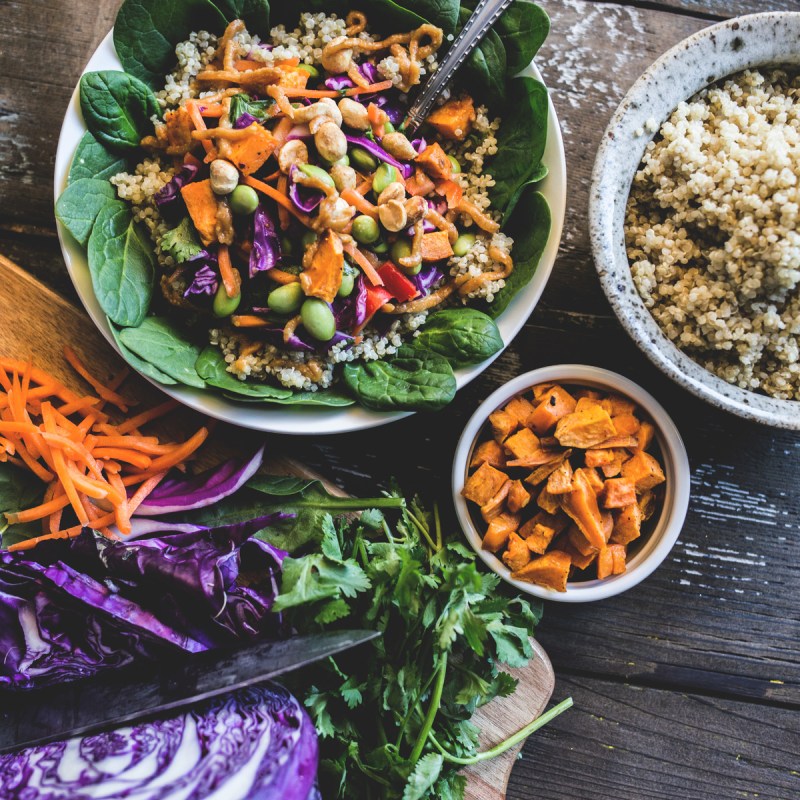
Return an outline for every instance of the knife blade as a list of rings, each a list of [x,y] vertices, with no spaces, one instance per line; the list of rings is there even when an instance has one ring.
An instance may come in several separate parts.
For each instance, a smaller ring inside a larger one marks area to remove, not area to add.
[[[378,631],[350,630],[319,633],[271,642],[262,642],[237,650],[219,650],[168,658],[156,663],[139,664],[78,681],[34,691],[0,694],[0,753],[98,731],[122,726],[133,721],[176,710],[213,697],[263,682],[369,641],[380,635]]]

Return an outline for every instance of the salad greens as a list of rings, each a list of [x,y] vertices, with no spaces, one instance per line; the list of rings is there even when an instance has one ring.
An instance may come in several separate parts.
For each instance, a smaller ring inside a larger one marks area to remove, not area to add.
[[[59,220],[82,246],[86,247],[93,227],[100,212],[106,207],[113,204],[116,200],[116,191],[108,180],[93,178],[80,178],[68,186],[58,199],[56,206],[56,215]]]
[[[178,381],[148,362],[140,358],[127,348],[121,340],[120,335],[120,329],[115,326],[111,320],[107,318],[114,340],[124,359],[140,373],[164,385],[177,385]]]
[[[67,182],[68,186],[83,178],[90,179],[94,178],[107,180],[127,168],[127,163],[124,159],[106,149],[94,136],[91,132],[87,131],[82,138],[76,150],[70,169]]]
[[[503,349],[503,342],[496,325],[490,317],[474,308],[457,308],[438,311],[430,315],[416,340],[416,345],[445,357],[453,366],[458,367],[480,363]]]

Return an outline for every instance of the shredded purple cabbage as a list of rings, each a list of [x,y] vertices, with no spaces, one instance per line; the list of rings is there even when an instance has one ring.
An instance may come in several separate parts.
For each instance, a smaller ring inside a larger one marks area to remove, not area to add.
[[[405,116],[405,112],[400,105],[393,103],[387,95],[380,94],[371,101],[386,113],[389,120],[395,126],[401,124]]]
[[[364,78],[369,81],[370,84],[380,83],[381,77],[375,64],[369,61],[364,61],[358,65],[358,69]]]
[[[435,265],[424,268],[416,275],[408,276],[423,296],[429,294],[432,288],[442,280],[443,274],[441,270]]]
[[[354,289],[347,298],[337,298],[332,307],[337,329],[352,331],[359,327],[366,321],[367,288],[363,275],[359,275],[355,282]]]
[[[324,193],[320,190],[302,186],[291,180],[289,187],[289,196],[294,205],[301,211],[305,213],[311,213],[318,207],[324,198]],[[295,170],[296,166],[291,169]]]
[[[419,155],[427,148],[427,142],[422,136],[411,141],[411,144]]]
[[[258,119],[246,111],[239,116],[235,122],[233,127],[236,129],[242,129],[247,128],[254,123],[258,123]]]
[[[184,163],[179,172],[175,174],[171,180],[154,195],[156,204],[160,207],[171,203],[175,201],[179,195],[182,187],[194,180],[199,170],[197,166],[191,163]]]
[[[263,206],[259,206],[254,213],[253,222],[253,228],[252,247],[249,260],[249,274],[252,279],[259,272],[270,270],[275,266],[281,258],[281,247],[275,224],[266,210]]]
[[[219,279],[217,274],[213,268],[206,262],[195,274],[192,281],[189,285],[184,293],[184,297],[204,294],[212,297],[217,291],[219,284]]]
[[[408,178],[412,176],[414,172],[413,168],[410,164],[402,163],[392,156],[377,143],[363,136],[356,136],[346,135],[346,138],[349,143],[363,148],[380,160],[395,167],[400,171],[404,178]]]
[[[354,82],[346,75],[334,75],[336,76],[331,76],[325,79],[324,84],[326,88],[332,91],[340,91],[351,88],[355,86]]]

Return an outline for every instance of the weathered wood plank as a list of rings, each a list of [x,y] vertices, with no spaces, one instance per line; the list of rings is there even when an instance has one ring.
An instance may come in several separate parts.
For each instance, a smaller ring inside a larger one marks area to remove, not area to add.
[[[800,11],[800,3],[796,0],[770,0],[766,2],[762,0],[622,0],[622,4],[635,6],[648,9],[661,9],[677,11],[711,19],[725,19],[730,17],[767,11],[788,11],[795,12]]]
[[[512,774],[507,797],[512,800],[535,797],[544,800],[686,800],[732,800],[756,797],[760,800],[787,800],[800,796],[800,716],[795,712],[746,703],[614,684],[595,679],[571,678],[558,681],[553,701],[572,695],[576,705],[529,739]]]

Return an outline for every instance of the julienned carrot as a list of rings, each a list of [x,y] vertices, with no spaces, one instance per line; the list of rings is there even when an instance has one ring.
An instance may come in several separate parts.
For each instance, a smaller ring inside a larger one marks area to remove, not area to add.
[[[267,277],[281,284],[286,284],[300,281],[297,275],[277,268],[273,268],[266,273]]]
[[[167,474],[167,471],[162,471],[154,475],[142,483],[128,501],[128,505],[129,513],[132,515],[144,501],[154,490],[157,487]]]
[[[372,217],[376,222],[379,218],[378,208],[370,202],[356,190],[352,189],[345,189],[340,193],[341,198],[354,207],[362,214]]]
[[[227,245],[220,244],[217,252],[219,270],[226,293],[229,298],[235,297],[239,292],[239,283],[231,261],[229,249]]]
[[[348,243],[344,247],[344,251],[353,258],[365,274],[367,278],[373,286],[382,286],[384,282],[374,267],[359,249],[353,245]]]
[[[278,217],[281,230],[287,230],[289,226],[290,222],[288,210],[282,205],[278,205]],[[288,191],[288,177],[284,174],[280,174],[277,180],[277,191],[284,195],[286,195]]]
[[[220,104],[212,104],[207,106],[199,106],[199,112],[203,118],[219,118],[223,116],[224,112],[224,107]]]
[[[14,524],[31,522],[42,518],[47,517],[61,509],[69,503],[69,499],[64,495],[57,498],[47,501],[36,507],[22,511],[13,513],[8,513],[6,517],[9,524]]]
[[[232,323],[235,327],[246,328],[250,328],[267,327],[269,324],[267,320],[261,317],[254,315],[233,315],[231,318]]]
[[[360,195],[365,196],[372,188],[373,180],[373,176],[371,175],[366,178],[356,187],[355,191]]]
[[[127,420],[116,427],[116,432],[120,434],[128,433],[168,413],[178,407],[178,401],[171,400],[164,403]]]
[[[252,188],[265,194],[296,217],[302,223],[307,227],[311,229],[311,220],[307,215],[301,212],[296,208],[288,197],[267,184],[248,175],[243,182]]]
[[[294,124],[292,119],[286,115],[285,117],[281,118],[277,124],[272,130],[272,134],[276,141],[277,146],[276,150],[285,143],[286,139]]]
[[[198,107],[197,102],[193,100],[188,100],[185,105],[191,120],[197,130],[206,130],[207,127]],[[207,157],[216,157],[216,151],[213,144],[210,140],[202,140],[202,145],[206,151]]]
[[[142,470],[146,470],[150,467],[152,460],[149,456],[129,449],[117,448],[101,448],[99,447],[94,450],[96,456],[100,458],[109,458],[118,461],[130,464]]]
[[[282,91],[287,98],[305,97],[312,98],[332,98],[337,99],[343,96],[353,96],[364,93],[370,93],[384,91],[392,87],[392,81],[388,80],[363,87],[352,87],[342,92],[331,90],[313,90],[297,88],[282,87]]]
[[[70,365],[86,382],[90,384],[97,394],[104,400],[117,406],[121,411],[126,412],[129,407],[128,401],[93,377],[85,367],[71,347],[66,344],[63,348],[63,353],[65,358]]]

